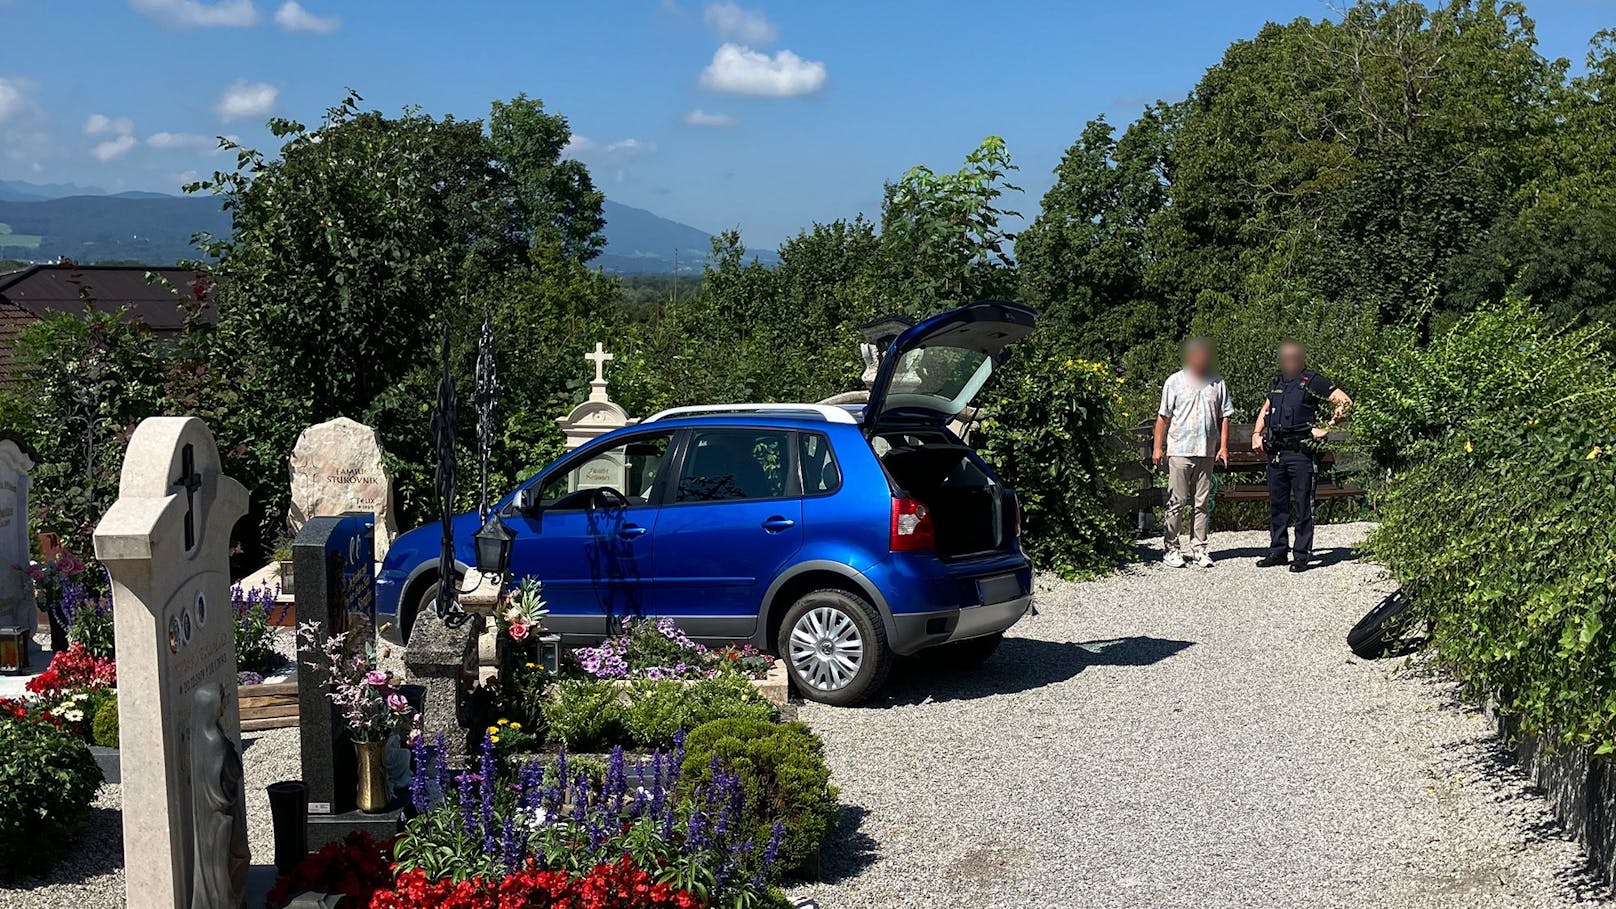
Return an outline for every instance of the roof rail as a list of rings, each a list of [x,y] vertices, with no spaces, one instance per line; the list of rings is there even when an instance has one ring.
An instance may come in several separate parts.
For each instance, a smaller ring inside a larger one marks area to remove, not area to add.
[[[762,413],[816,417],[831,423],[854,424],[858,422],[852,413],[839,406],[816,404],[733,404],[729,405],[704,405],[675,407],[661,411],[640,422],[649,423],[673,417],[709,415],[731,413],[735,414]]]

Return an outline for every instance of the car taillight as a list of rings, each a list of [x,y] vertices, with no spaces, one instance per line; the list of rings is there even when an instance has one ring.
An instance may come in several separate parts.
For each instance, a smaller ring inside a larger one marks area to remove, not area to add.
[[[913,551],[934,549],[935,543],[934,528],[929,510],[918,500],[900,497],[892,500],[890,532],[890,551]]]

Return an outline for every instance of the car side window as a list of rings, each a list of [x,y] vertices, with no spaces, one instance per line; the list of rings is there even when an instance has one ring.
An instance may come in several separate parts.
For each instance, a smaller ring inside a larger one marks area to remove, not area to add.
[[[644,504],[649,501],[668,450],[672,433],[637,438],[622,445],[600,451],[570,470],[547,479],[540,490],[540,505],[549,510],[566,510],[586,507],[595,490],[605,488],[614,490],[622,495],[632,504]]]
[[[791,433],[780,430],[756,429],[701,429],[691,433],[674,499],[678,502],[704,502],[778,498],[786,494],[790,454]]]
[[[835,492],[841,486],[841,476],[828,439],[823,434],[806,432],[798,434],[798,449],[803,493],[810,496]]]

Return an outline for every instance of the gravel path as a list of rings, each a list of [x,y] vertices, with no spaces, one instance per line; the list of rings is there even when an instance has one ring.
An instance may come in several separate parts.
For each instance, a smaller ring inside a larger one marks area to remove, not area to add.
[[[1224,561],[1211,570],[1143,565],[1091,583],[1040,582],[1038,617],[1019,624],[993,661],[973,675],[949,676],[905,666],[883,697],[859,710],[804,706],[801,717],[821,734],[844,803],[843,836],[826,854],[825,883],[799,891],[826,909],[954,907],[1241,907],[1548,907],[1603,903],[1606,894],[1584,873],[1582,852],[1562,836],[1514,766],[1501,756],[1487,719],[1457,705],[1450,686],[1421,677],[1402,661],[1357,662],[1344,647],[1345,632],[1385,590],[1374,569],[1349,558],[1364,525],[1321,527],[1318,546],[1326,566],[1301,575],[1254,568],[1266,534],[1218,534],[1212,544]]]

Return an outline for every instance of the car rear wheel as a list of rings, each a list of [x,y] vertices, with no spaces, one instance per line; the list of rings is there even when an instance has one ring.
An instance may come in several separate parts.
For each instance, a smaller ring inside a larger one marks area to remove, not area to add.
[[[843,590],[827,589],[811,592],[798,599],[786,613],[781,626],[780,648],[793,683],[806,699],[844,707],[863,700],[882,687],[893,660],[881,619],[872,604]]]

